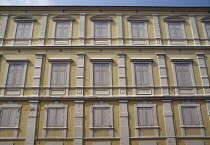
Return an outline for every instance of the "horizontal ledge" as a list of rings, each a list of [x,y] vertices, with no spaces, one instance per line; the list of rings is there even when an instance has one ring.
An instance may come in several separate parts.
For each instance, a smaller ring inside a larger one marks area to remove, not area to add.
[[[101,130],[106,129],[114,129],[114,127],[88,127],[91,129],[103,129]]]
[[[153,59],[149,58],[130,58],[130,61],[133,62],[153,62]]]
[[[89,60],[92,62],[113,62],[113,59],[111,58],[90,58]]]
[[[19,129],[19,127],[0,127],[0,131],[2,129],[6,129],[15,130]]]
[[[96,138],[83,138],[83,140],[107,140],[105,141],[110,140],[120,140],[122,138],[115,138],[103,137],[100,137]]]
[[[174,62],[184,62],[182,63],[187,62],[193,62],[193,59],[191,58],[171,58],[171,61]]]
[[[49,58],[48,61],[51,62],[71,62],[73,60],[70,58]]]
[[[47,130],[48,129],[55,129],[66,130],[68,128],[66,127],[44,127],[42,128]]]
[[[134,128],[139,129],[158,129],[160,127],[156,126],[137,126]]]
[[[58,138],[54,137],[52,138],[34,138],[34,140],[50,140],[48,141],[57,140],[73,140],[75,138]]]
[[[187,126],[179,126],[182,128],[204,128],[204,126],[200,125],[202,126],[189,126],[185,125]]]
[[[13,58],[15,59],[12,58],[10,59],[6,59],[7,62],[29,62],[29,59],[26,58],[18,59]]]
[[[24,138],[20,138],[8,137],[9,138],[4,137],[6,138],[0,137],[1,142],[2,141],[6,140],[4,141],[24,141],[26,139]]]

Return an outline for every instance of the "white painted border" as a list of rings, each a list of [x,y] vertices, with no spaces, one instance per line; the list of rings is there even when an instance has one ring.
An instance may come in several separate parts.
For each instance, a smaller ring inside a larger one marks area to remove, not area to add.
[[[114,120],[113,115],[113,108],[114,106],[107,103],[104,103],[102,100],[101,102],[90,105],[90,137],[92,138],[96,138],[98,137],[94,137],[94,130],[98,130],[96,129],[101,130],[101,129],[106,130],[110,130],[110,138],[113,138],[114,137],[113,132],[114,134],[114,127],[113,118]],[[93,115],[94,111],[93,112],[94,108],[110,108],[110,119],[111,127],[94,127],[94,113]],[[100,136],[99,138],[101,138]]]
[[[200,104],[193,102],[187,101],[185,102],[180,103],[182,104],[178,104],[178,108],[179,112],[180,122],[181,126],[180,126],[182,131],[182,135],[185,136],[187,136],[186,133],[185,129],[190,128],[196,128],[200,129],[201,133],[200,137],[201,136],[203,137],[205,136],[205,132],[204,129],[205,129],[203,124],[201,111],[200,106]],[[197,107],[197,111],[200,124],[199,126],[197,125],[184,125],[182,115],[181,107],[187,107],[185,106],[193,107]],[[196,135],[194,136],[199,136],[197,135]],[[192,137],[194,137],[193,135]]]
[[[159,137],[159,128],[157,120],[157,109],[156,111],[157,104],[153,104],[149,102],[143,101],[145,102],[139,103],[134,105],[135,109],[134,107],[135,120],[136,124],[135,128],[136,132],[136,136],[137,138],[141,138],[139,131],[140,133],[140,129],[154,129],[155,133],[155,137]],[[139,126],[138,123],[138,108],[150,108],[152,107],[153,109],[153,114],[154,122],[154,126]],[[148,136],[141,136],[144,137],[150,137]]]
[[[150,87],[154,86],[153,74],[152,67],[152,62],[132,62],[132,78],[133,82],[132,80],[133,83],[132,83],[134,87],[138,87],[136,85],[136,81],[135,77],[136,79],[135,70],[135,64],[149,64],[149,74],[150,82],[150,86],[144,86],[146,87],[144,88],[140,88],[143,89],[144,89],[148,87]],[[150,93],[148,94],[149,93],[144,94],[140,94],[136,93],[138,92],[138,89],[134,88],[133,91],[135,95],[154,95],[154,88],[152,88],[150,89]],[[139,61],[141,60],[140,58]],[[136,59],[138,59],[137,57]]]
[[[3,108],[17,108],[18,109],[18,113],[16,118],[16,122],[14,127],[0,127],[0,130],[12,130],[10,129],[14,130],[14,132],[13,137],[7,137],[10,138],[17,138],[18,136],[19,127],[20,115],[21,110],[22,106],[22,105],[15,103],[14,103],[11,101],[7,102],[9,103],[5,103],[1,105],[0,106],[0,110]]]
[[[52,137],[55,138],[66,138],[67,132],[66,134],[67,130],[67,120],[68,112],[67,114],[68,105],[61,103],[60,103],[57,101],[53,102],[55,103],[46,104],[45,106],[44,119],[43,134],[43,138],[49,138],[51,137],[47,137],[47,131],[48,129],[53,130],[62,130],[62,137]],[[64,115],[65,115],[64,118],[64,126],[62,127],[47,127],[47,116],[48,116],[47,112],[49,108],[64,108],[64,112],[65,110]]]

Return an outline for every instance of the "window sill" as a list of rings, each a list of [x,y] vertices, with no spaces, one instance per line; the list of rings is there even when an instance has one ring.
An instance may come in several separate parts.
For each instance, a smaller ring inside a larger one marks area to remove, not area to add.
[[[43,127],[43,129],[57,129],[62,130],[60,129],[65,130],[68,128],[66,127]]]
[[[194,126],[196,125],[186,125],[182,126],[179,127],[183,128],[204,128],[204,126],[202,125]]]
[[[114,127],[90,127],[90,129],[114,129]]]
[[[137,126],[134,128],[139,129],[158,129],[160,127],[158,126]]]

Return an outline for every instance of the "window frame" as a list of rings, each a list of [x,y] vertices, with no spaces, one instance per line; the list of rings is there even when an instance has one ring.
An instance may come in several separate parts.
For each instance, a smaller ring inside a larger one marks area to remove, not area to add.
[[[53,22],[54,20],[53,28],[54,26],[53,33],[53,37],[54,39],[52,41],[52,45],[57,45],[61,44],[60,45],[64,44],[71,45],[73,28],[73,22],[75,19],[74,17],[67,15],[59,15],[52,18]],[[56,31],[57,23],[59,23],[60,22],[69,22],[68,29],[69,30],[68,33],[68,37],[66,38],[57,38],[56,35]]]
[[[15,23],[14,28],[13,39],[14,37],[13,42],[12,44],[15,45],[31,45],[32,42],[31,41],[33,33],[34,24],[37,20],[37,19],[31,16],[27,16],[26,15],[22,16],[18,16],[13,18],[13,19]],[[28,38],[16,38],[18,24],[20,24],[21,23],[31,23],[31,25],[30,32],[28,33],[30,33]]]
[[[111,96],[112,94],[112,65],[113,59],[111,58],[91,58],[89,59],[91,63],[91,70],[90,68],[91,72],[90,76],[91,78],[91,87],[94,89],[91,89],[91,95],[107,95]],[[94,86],[94,64],[109,64],[109,86]]]
[[[155,135],[155,137],[159,137],[159,128],[158,121],[157,108],[157,104],[153,104],[149,102],[143,101],[145,102],[139,103],[134,105],[134,111],[135,119],[135,123],[136,137],[140,138],[143,137],[152,137],[150,136],[140,136],[140,130],[143,129],[154,129]],[[153,116],[154,126],[139,126],[138,108],[153,108]]]
[[[206,16],[200,19],[201,23],[202,21],[202,25],[204,33],[204,34],[206,41],[206,45],[210,46],[208,45],[210,45],[210,35],[209,37],[207,31],[206,27],[206,23],[209,23],[210,26],[210,16]]]
[[[163,19],[165,23],[166,27],[166,31],[168,39],[168,45],[188,45],[187,42],[187,36],[186,34],[184,22],[186,21],[186,19],[182,17],[178,16],[169,16]],[[182,34],[183,38],[181,39],[171,38],[169,28],[169,23],[179,23],[181,24]]]
[[[69,94],[69,87],[68,89],[70,82],[70,67],[71,69],[70,65],[72,61],[72,59],[70,58],[50,58],[48,59],[49,65],[49,71],[48,84],[49,88],[47,94],[48,95],[63,95],[68,96]],[[66,85],[61,87],[57,86],[58,87],[54,86],[51,86],[51,80],[52,72],[52,68],[53,64],[66,64],[67,66],[67,70],[66,74],[67,72]]]
[[[153,74],[152,65],[153,59],[149,58],[130,58],[130,60],[132,63],[132,75],[133,85],[135,88],[133,90],[135,95],[154,95],[154,87],[153,89],[154,85]],[[135,68],[135,64],[149,64],[149,76],[148,76],[150,80],[150,86],[146,86],[138,87],[136,84],[136,77]],[[142,93],[138,91],[143,91]]]
[[[5,89],[2,89],[2,96],[7,95],[18,95],[23,96],[25,83],[27,71],[27,67],[28,65],[29,59],[25,58],[20,59],[14,58],[15,59],[11,58],[8,58],[10,59],[6,59],[7,63],[5,75],[4,82]],[[24,65],[22,77],[23,78],[21,84],[21,86],[7,86],[7,82],[8,78],[9,70],[11,64]]]
[[[47,137],[47,131],[50,130],[62,130],[62,136],[60,137],[52,137],[54,138],[66,138],[67,132],[67,125],[68,113],[67,115],[68,109],[68,105],[66,104],[60,103],[57,101],[54,102],[49,104],[47,104],[45,105],[44,118],[43,134],[43,138],[51,138],[51,137]],[[64,110],[64,126],[62,127],[49,127],[47,126],[48,116],[48,109],[50,109],[51,108],[55,109],[58,108],[63,108]]]
[[[113,19],[114,18],[104,15],[94,15],[96,16],[92,16],[90,19],[92,22],[92,44],[95,45],[111,45],[111,22]],[[95,37],[95,22],[106,22],[108,23],[107,30],[107,38],[99,38]]]
[[[17,108],[18,110],[16,119],[15,124],[15,126],[14,127],[10,127],[6,126],[5,127],[1,126],[0,129],[1,130],[14,130],[13,137],[10,138],[16,138],[18,137],[19,125],[20,121],[20,117],[22,106],[21,104],[18,104],[11,101],[10,101],[7,103],[1,104],[0,107],[0,111],[1,113],[1,109],[4,108]]]
[[[129,29],[130,45],[149,45],[149,41],[148,38],[149,40],[148,31],[148,23],[149,19],[147,17],[138,15],[133,15],[135,16],[130,16],[127,18]],[[134,23],[140,23],[144,24],[145,36],[144,38],[133,38],[133,34],[132,31],[133,33],[132,28],[133,30],[132,24]]]
[[[184,129],[195,128],[200,129],[201,135],[199,136],[205,136],[205,130],[204,132],[205,126],[204,128],[203,121],[201,111],[200,104],[193,102],[187,101],[185,102],[180,103],[182,104],[178,104],[179,115],[180,119],[180,127],[182,131],[182,135],[184,136],[188,136],[186,134],[186,130]],[[197,109],[198,117],[200,125],[184,125],[184,123],[182,115],[182,107],[196,107]],[[198,136],[200,135],[196,135],[194,136]]]
[[[114,125],[113,108],[114,106],[110,104],[106,103],[103,102],[103,101],[99,101],[101,102],[90,105],[90,137],[93,138],[98,138],[94,136],[94,130],[109,130],[110,132],[110,138],[113,138],[114,129]],[[110,125],[111,123],[110,127],[94,127],[94,108],[110,108]]]
[[[193,87],[196,86],[195,78],[192,64],[193,63],[193,59],[189,58],[171,58],[172,66],[173,73],[174,79],[174,83],[176,87],[175,90],[175,94],[177,95],[192,94],[197,94],[197,89]],[[188,64],[189,66],[190,74],[192,82],[192,88],[189,87],[191,86],[187,86],[186,88],[183,86],[179,86],[178,84],[176,71],[175,66],[177,64]],[[182,90],[183,92],[183,93],[181,92]]]

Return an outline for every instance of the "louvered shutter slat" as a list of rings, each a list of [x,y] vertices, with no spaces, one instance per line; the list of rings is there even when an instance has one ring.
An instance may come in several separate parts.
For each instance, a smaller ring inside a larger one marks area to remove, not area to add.
[[[142,83],[143,78],[141,77],[143,77],[142,74],[142,66],[139,64],[135,64],[135,70],[136,78],[135,76],[136,82],[137,87],[139,87],[143,85],[143,81]]]
[[[63,108],[59,108],[59,110],[57,107],[56,112],[56,127],[64,127],[64,118],[65,114],[64,113],[64,109]]]
[[[168,23],[169,27],[169,32],[170,36],[172,39],[176,39],[176,35],[175,24],[173,23]]]
[[[149,78],[149,64],[144,64],[142,65],[143,75],[143,85],[145,86],[149,86],[149,81],[150,83]]]
[[[100,29],[101,25],[100,27],[100,22],[94,22],[95,30],[95,36],[96,38],[100,38]]]
[[[154,126],[154,119],[153,112],[153,108],[146,108],[145,107],[146,111],[147,125],[150,126]]]
[[[56,126],[55,121],[56,116],[57,118],[56,113],[56,109],[50,108],[48,110],[48,116],[47,120],[48,118],[47,125],[49,127],[55,127]]]
[[[100,86],[108,86],[109,84],[109,64],[101,64],[101,76],[100,80],[101,78],[101,82]]]
[[[15,84],[13,84],[15,77],[15,71],[16,65],[11,64],[10,63],[9,68],[7,79],[7,86],[12,86]]]
[[[23,65],[16,65],[15,75],[14,82],[14,86],[21,86],[22,84],[23,71],[24,67]]]
[[[108,22],[101,22],[101,29],[100,34],[101,32],[100,36],[101,34],[101,38],[107,38],[108,36],[107,37],[108,27]]]
[[[94,73],[94,77],[93,75],[94,79],[94,86],[100,86],[100,81],[101,83],[100,79],[101,81],[100,76],[100,64],[94,64],[94,71],[93,69]]]
[[[29,38],[30,34],[30,33],[31,29],[30,31],[31,27],[31,23],[24,23],[23,36],[23,38]]]
[[[185,85],[190,86],[192,86],[192,81],[191,77],[190,68],[189,64],[183,65],[184,69],[183,67],[183,71],[184,77],[183,78],[185,81]]]
[[[67,21],[63,23],[63,30],[62,28],[63,32],[63,38],[68,38],[69,30],[69,23],[71,22]]]
[[[58,21],[56,23],[56,33],[55,37],[58,38],[62,38],[62,27],[63,23]]]
[[[3,108],[2,107],[1,112],[2,110],[1,115],[2,113],[1,117],[1,121],[0,125],[4,127],[6,127],[10,124],[9,123],[10,109],[8,108]]]
[[[145,34],[146,36],[145,31],[145,24],[143,23],[138,23],[139,27],[139,38],[145,38]]]
[[[94,127],[101,127],[102,123],[101,110],[101,108],[94,108],[94,114],[93,112],[94,118]]]
[[[184,125],[191,125],[191,121],[190,112],[190,108],[188,107],[182,107],[181,111],[182,109],[182,116]]]
[[[108,108],[101,108],[102,110],[102,127],[109,127],[110,125],[110,109]]]
[[[135,38],[139,38],[139,30],[138,23],[132,23],[132,37]]]
[[[182,64],[176,64],[175,67],[176,71],[177,83],[179,86],[184,86],[185,85],[183,75],[183,68]]]
[[[58,82],[58,67],[60,67],[56,64],[53,64],[52,66],[52,70],[51,83],[52,86],[57,86]]]
[[[66,84],[66,79],[67,75],[66,77],[67,73],[67,66],[63,64],[64,65],[61,64],[58,68],[58,73],[57,77],[59,78],[58,86],[65,86]]]
[[[146,126],[146,113],[144,108],[138,108],[138,114],[139,126]]]
[[[197,107],[191,107],[190,109],[190,113],[191,117],[192,125],[200,125],[199,117],[198,116]]]
[[[24,27],[23,29],[24,25],[23,23],[17,23],[16,37],[17,38],[22,38],[23,37],[23,33],[22,35],[23,31]]]
[[[178,39],[182,39],[183,38],[183,34],[181,26],[181,23],[175,23],[176,27],[175,25],[176,31],[176,38]]]
[[[15,127],[16,123],[16,120],[18,112],[18,108],[14,108],[10,109],[9,123],[10,128],[11,127]]]

